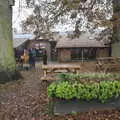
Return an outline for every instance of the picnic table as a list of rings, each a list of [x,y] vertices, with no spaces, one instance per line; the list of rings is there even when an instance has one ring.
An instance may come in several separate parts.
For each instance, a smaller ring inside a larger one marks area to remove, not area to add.
[[[118,68],[116,69],[120,69],[120,57],[103,57],[95,59],[97,60],[96,69],[96,71],[108,72],[106,71],[111,70]]]
[[[97,58],[97,62],[100,63],[106,63],[111,62],[111,63],[116,61],[116,58],[114,57],[100,57],[102,58]]]
[[[78,72],[81,68],[81,66],[79,65],[44,65],[42,66],[43,74],[42,80],[48,79],[52,79],[51,78],[47,78],[47,73],[61,73],[67,71],[65,72],[69,72],[78,73]]]

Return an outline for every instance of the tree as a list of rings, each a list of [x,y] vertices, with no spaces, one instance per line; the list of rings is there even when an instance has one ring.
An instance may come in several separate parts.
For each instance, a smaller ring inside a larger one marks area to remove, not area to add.
[[[14,1],[12,0],[0,0],[0,82],[3,81],[10,80],[13,75],[14,75],[15,71],[15,61],[13,48],[12,33],[12,6],[14,3]]]
[[[55,2],[47,1],[42,0],[44,1],[37,0],[39,1],[34,2],[33,7],[33,13],[24,21],[22,21],[22,27],[24,28],[24,32],[25,31],[33,32],[37,37],[42,36],[51,36],[52,34],[51,30],[54,26],[55,24],[59,22],[60,18],[60,16],[62,16],[65,10],[66,12],[66,9],[65,8],[61,8],[61,6],[59,6],[56,4],[53,3]],[[31,2],[29,1],[27,2],[28,5],[28,2],[29,2],[31,6]]]
[[[82,31],[84,27],[84,31],[89,31],[93,33],[97,28],[101,27],[105,27],[106,28],[105,32],[106,31],[110,32],[107,34],[111,34],[112,29],[112,25],[110,21],[109,21],[112,15],[112,1],[114,0],[51,0],[54,2],[52,2],[48,5],[53,4],[51,5],[56,6],[57,11],[53,9],[51,9],[51,11],[54,10],[54,12],[55,14],[60,13],[62,14],[58,14],[57,20],[61,18],[61,15],[64,15],[63,17],[65,18],[64,16],[69,16],[69,21],[71,20],[75,22],[73,23],[75,36],[79,36],[81,32]],[[28,4],[33,2],[35,0],[25,0],[28,1]],[[107,29],[109,28],[110,30]],[[102,33],[104,33],[103,31]]]
[[[67,7],[72,11],[71,13],[71,17],[72,19],[76,19],[75,26],[75,32],[79,35],[80,35],[80,31],[84,28],[85,31],[88,31],[95,34],[96,30],[101,27],[104,27],[106,30],[103,29],[103,31],[107,32],[109,32],[105,35],[113,33],[112,32],[112,22],[111,24],[110,19],[112,16],[112,0],[71,0],[71,2],[70,2],[67,0],[62,0],[64,1],[60,4],[62,4],[66,7]],[[99,38],[103,39],[105,39],[101,37],[104,36],[100,33],[98,36],[100,37],[96,38],[99,40]],[[72,6],[73,4],[72,5],[73,1],[75,6]],[[110,30],[107,29],[109,28]],[[101,32],[103,33],[105,32]]]
[[[113,20],[112,18],[113,26],[113,42],[119,42],[120,40],[120,0],[113,0]]]

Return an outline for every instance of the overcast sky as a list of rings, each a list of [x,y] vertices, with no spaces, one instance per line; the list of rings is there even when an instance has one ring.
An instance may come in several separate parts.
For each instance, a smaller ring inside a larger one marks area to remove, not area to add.
[[[21,7],[22,3],[21,1],[17,0],[15,0],[15,6],[13,6],[13,28],[17,28],[18,32],[21,32],[21,26],[20,28],[21,21],[26,19],[26,17],[30,15],[32,11],[33,10],[26,8],[28,9],[24,8],[24,6]]]

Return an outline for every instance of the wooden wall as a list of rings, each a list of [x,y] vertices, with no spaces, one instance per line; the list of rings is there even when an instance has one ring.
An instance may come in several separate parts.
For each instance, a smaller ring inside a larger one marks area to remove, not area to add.
[[[49,41],[43,40],[42,41],[38,40],[29,40],[29,42],[27,46],[27,48],[30,48],[35,47],[35,44],[40,44],[44,46],[47,52],[48,61],[49,60],[51,60],[51,43],[50,45]]]
[[[71,54],[71,48],[67,49],[63,48],[62,49],[58,49],[58,61],[63,62],[68,62],[72,61]],[[96,58],[101,57],[108,57],[109,55],[109,48],[97,48],[96,53]]]
[[[113,44],[112,45],[112,56],[115,57],[119,57],[120,55],[120,43],[115,43]]]
[[[108,57],[109,55],[109,48],[98,48],[96,53],[96,57]]]

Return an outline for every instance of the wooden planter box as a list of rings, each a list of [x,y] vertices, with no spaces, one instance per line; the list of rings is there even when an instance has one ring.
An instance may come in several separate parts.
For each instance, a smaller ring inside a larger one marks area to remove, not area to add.
[[[50,102],[52,103],[52,107],[51,107],[53,111],[53,114],[57,115],[62,114],[69,114],[81,112],[87,112],[91,110],[96,110],[111,109],[120,108],[120,98],[116,98],[118,99],[112,99],[106,102],[107,103],[102,103],[96,100],[88,101],[90,102],[86,101],[80,100],[73,99],[75,100],[67,100],[55,99],[51,99]]]

